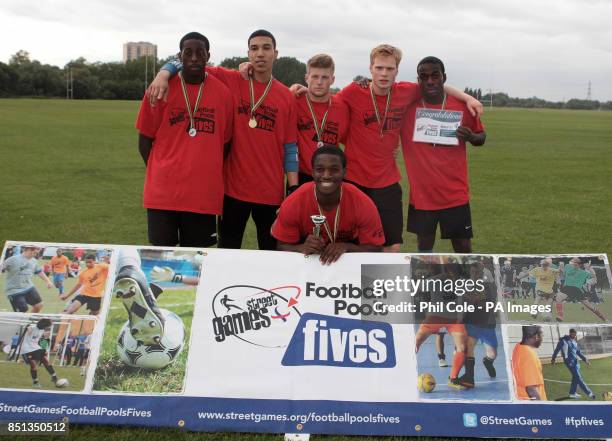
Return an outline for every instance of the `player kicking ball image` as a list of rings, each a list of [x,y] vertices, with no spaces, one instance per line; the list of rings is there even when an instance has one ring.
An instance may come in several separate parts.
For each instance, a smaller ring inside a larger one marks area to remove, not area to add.
[[[48,359],[46,350],[39,345],[42,338],[49,338],[51,330],[52,323],[50,319],[42,318],[34,325],[28,325],[23,336],[21,346],[21,352],[25,363],[29,366],[34,388],[41,388],[38,377],[38,367],[41,363],[50,375],[52,381],[58,388],[66,386],[69,382],[65,379],[58,379],[55,371]]]

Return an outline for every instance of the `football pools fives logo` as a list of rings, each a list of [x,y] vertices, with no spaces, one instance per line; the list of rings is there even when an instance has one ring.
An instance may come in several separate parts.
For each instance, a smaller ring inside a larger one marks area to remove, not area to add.
[[[396,364],[392,326],[387,323],[342,318],[311,313],[305,313],[301,317],[282,360],[282,366],[292,366],[315,365],[342,367],[379,368],[393,368]]]
[[[220,290],[214,297],[212,301],[212,309],[213,313],[212,326],[215,340],[219,343],[234,339],[257,346],[272,348],[279,348],[286,347],[291,334],[299,321],[301,314],[297,307],[301,296],[301,288],[293,285],[270,288],[265,288],[249,285],[233,285]]]

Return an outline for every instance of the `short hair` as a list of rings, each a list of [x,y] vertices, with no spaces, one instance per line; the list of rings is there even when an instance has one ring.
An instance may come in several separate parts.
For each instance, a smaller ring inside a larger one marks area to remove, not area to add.
[[[322,54],[317,54],[310,58],[307,62],[307,72],[311,68],[331,68],[332,72],[336,71],[335,70],[335,64],[333,59],[330,55],[321,53]]]
[[[318,156],[324,154],[329,154],[334,155],[339,157],[343,168],[345,169],[347,164],[345,153],[338,147],[334,145],[330,144],[323,144],[323,146],[317,148],[313,155],[311,159],[311,166],[314,168],[315,161]]]
[[[378,56],[393,56],[396,62],[396,66],[399,66],[402,58],[402,53],[400,49],[388,44],[381,44],[372,49],[370,56],[370,65],[374,64],[374,59]]]
[[[526,326],[522,326],[522,340],[523,342],[532,337],[542,332],[542,327],[538,325],[524,325]]]
[[[576,329],[572,328],[570,329],[569,330],[569,334],[575,333],[574,334],[578,333],[577,332]]]
[[[85,260],[96,260],[96,259],[95,255],[91,254],[87,254],[85,257]]]
[[[26,246],[22,246],[22,248],[24,251],[29,250],[36,250],[38,247],[31,245],[24,245]]]
[[[38,321],[36,325],[38,329],[45,329],[51,326],[52,325],[52,321],[51,320],[47,318],[43,318]]]
[[[274,49],[276,49],[276,42],[275,38],[272,33],[268,31],[263,29],[261,29],[254,31],[249,37],[247,43],[249,48],[250,46],[250,42],[253,38],[261,36],[262,37],[267,37],[271,38],[273,45]]]
[[[417,64],[417,73],[419,68],[419,67],[424,64],[435,64],[439,65],[442,74],[445,74],[445,68],[444,64],[439,58],[432,56],[428,56],[424,58]]]
[[[179,45],[179,50],[182,51],[184,42],[191,39],[196,40],[200,40],[204,42],[206,50],[208,53],[210,50],[210,45],[209,41],[206,36],[203,35],[197,32],[189,32],[181,38]]]

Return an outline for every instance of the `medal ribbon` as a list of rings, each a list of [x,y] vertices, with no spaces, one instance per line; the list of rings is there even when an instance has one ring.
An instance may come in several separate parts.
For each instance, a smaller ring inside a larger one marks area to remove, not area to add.
[[[389,109],[391,100],[391,89],[388,90],[384,114],[381,123],[380,110],[379,112],[377,101],[373,90],[372,83],[370,83],[370,92],[378,124],[379,124],[379,133],[382,138],[383,132]]]
[[[251,119],[254,118],[254,113],[261,105],[271,89],[273,78],[271,75],[270,78],[263,93],[255,103],[254,92],[253,81],[252,76],[249,76],[249,85],[250,99],[251,109],[250,113],[251,115]]]
[[[200,84],[196,101],[193,110],[190,107],[190,103],[185,82],[181,71],[179,74],[182,90],[188,113],[190,121],[190,130],[194,128],[194,115],[199,105],[200,100],[202,96],[204,83],[207,75],[206,73],[204,79]]]
[[[332,101],[330,97],[328,104],[328,107],[322,119],[320,127],[318,125],[318,121],[308,94],[306,94],[306,99],[309,110],[311,114],[318,142],[322,142],[321,137],[325,129],[326,124],[329,110],[330,110]]]
[[[334,224],[333,235],[331,232],[330,227],[327,221],[327,219],[324,215],[321,207],[318,201],[316,193],[316,186],[313,186],[314,194],[318,209],[320,215],[324,216],[326,219],[324,223],[324,227],[331,242],[335,243],[337,235],[338,227],[340,218],[340,214],[342,195],[342,186],[340,189],[340,195],[338,204],[335,215]]]

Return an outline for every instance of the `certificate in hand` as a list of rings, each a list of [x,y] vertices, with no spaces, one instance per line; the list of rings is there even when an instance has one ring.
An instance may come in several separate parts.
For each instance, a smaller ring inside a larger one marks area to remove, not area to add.
[[[456,137],[456,130],[461,125],[462,111],[449,111],[436,109],[418,108],[416,110],[413,141],[417,142],[430,143],[437,145],[450,145],[448,146],[458,145],[458,140]]]

